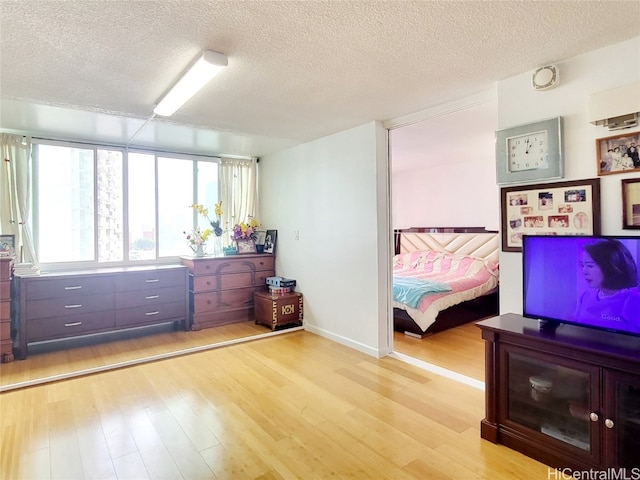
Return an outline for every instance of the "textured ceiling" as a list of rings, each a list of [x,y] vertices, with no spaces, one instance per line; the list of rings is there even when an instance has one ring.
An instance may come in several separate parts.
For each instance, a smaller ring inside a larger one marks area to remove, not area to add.
[[[269,1],[133,0],[75,1],[0,0],[0,127],[68,138],[83,135],[115,143],[128,142],[135,134],[134,144],[165,144],[179,149],[260,156],[284,147],[319,138],[373,120],[389,120],[493,88],[498,80],[640,35],[640,1]],[[230,65],[170,119],[149,118],[156,102],[203,48],[227,54]],[[69,108],[82,111],[62,121]]]

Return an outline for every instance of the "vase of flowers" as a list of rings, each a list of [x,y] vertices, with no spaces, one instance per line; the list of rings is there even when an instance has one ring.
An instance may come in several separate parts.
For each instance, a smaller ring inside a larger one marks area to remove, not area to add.
[[[212,227],[210,231],[213,235],[211,238],[211,255],[217,256],[222,254],[222,238],[223,230],[221,224],[222,208],[221,206],[222,202],[220,201],[214,205],[214,216],[213,220],[209,215],[209,210],[200,204],[192,204],[191,208],[197,211],[200,215],[204,216]]]
[[[186,236],[188,246],[189,246],[193,253],[197,257],[202,257],[206,255],[205,250],[206,243],[211,233],[211,229],[206,229],[203,231],[198,230],[200,229],[196,229],[190,232],[183,232]]]
[[[257,230],[259,223],[255,217],[249,216],[246,222],[237,223],[233,227],[231,231],[231,240],[234,241],[246,239],[251,239],[255,240],[257,237]]]

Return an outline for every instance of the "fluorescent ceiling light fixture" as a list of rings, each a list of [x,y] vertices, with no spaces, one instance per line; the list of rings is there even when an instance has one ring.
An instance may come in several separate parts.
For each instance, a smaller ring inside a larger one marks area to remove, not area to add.
[[[154,109],[155,114],[161,116],[171,116],[176,111],[202,88],[207,83],[225,67],[229,64],[226,56],[217,52],[206,50],[202,55],[188,70],[159,102]]]

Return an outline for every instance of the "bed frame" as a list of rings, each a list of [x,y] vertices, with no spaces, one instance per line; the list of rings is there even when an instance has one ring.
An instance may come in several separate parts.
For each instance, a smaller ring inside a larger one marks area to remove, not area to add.
[[[419,250],[433,250],[470,255],[499,262],[500,241],[498,231],[492,231],[479,227],[414,227],[405,229],[398,229],[394,231],[395,254],[412,252]],[[497,315],[499,310],[498,299],[498,288],[483,296],[458,304],[440,312],[435,321],[426,331],[422,330],[404,310],[394,307],[394,330],[401,331],[408,335],[421,338],[454,327],[491,316]]]

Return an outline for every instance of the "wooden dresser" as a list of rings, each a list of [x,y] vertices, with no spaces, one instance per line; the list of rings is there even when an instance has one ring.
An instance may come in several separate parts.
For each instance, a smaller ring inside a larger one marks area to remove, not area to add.
[[[192,330],[245,321],[254,320],[254,292],[267,291],[266,278],[275,274],[275,257],[270,254],[245,254],[241,255],[210,257],[181,257],[182,262],[189,270],[190,317]]]
[[[181,323],[188,329],[187,270],[182,264],[161,266],[132,267],[45,274],[38,276],[15,276],[16,314],[18,327],[16,356],[22,359],[26,357],[28,343],[39,342],[170,322]]]
[[[0,361],[3,363],[10,362],[14,359],[11,332],[11,280],[13,264],[13,258],[9,257],[2,257],[0,260]]]

